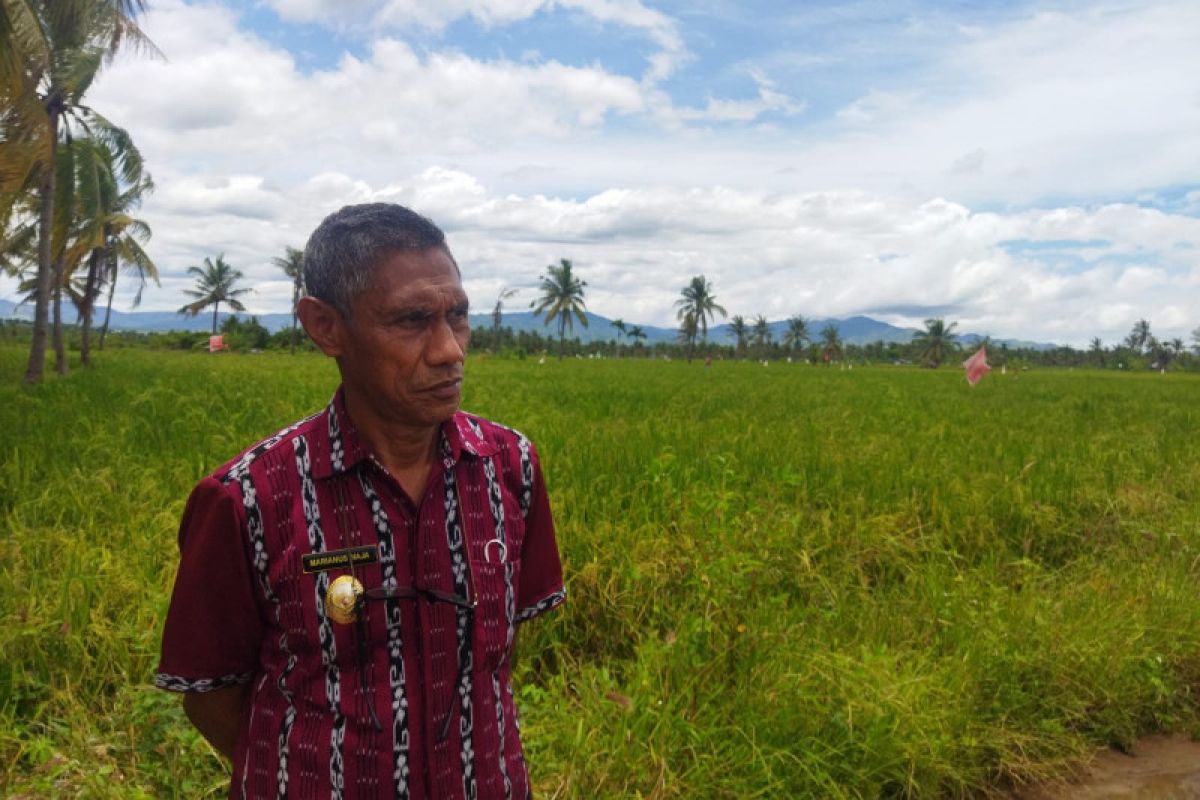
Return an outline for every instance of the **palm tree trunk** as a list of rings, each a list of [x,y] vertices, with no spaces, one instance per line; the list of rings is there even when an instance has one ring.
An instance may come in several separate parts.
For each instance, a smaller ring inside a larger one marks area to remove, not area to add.
[[[82,366],[87,367],[91,365],[90,354],[90,343],[92,324],[93,295],[95,291],[94,285],[97,277],[99,257],[99,250],[97,247],[90,256],[87,275],[85,282],[82,306],[79,310],[81,329],[81,344],[80,357]]]
[[[212,335],[217,335],[217,321],[218,317],[219,301],[214,303],[214,307],[212,327]]]
[[[83,302],[80,311],[82,328],[81,339],[81,364],[86,367],[91,365],[90,352],[91,337],[95,300],[99,292],[99,281],[100,265],[104,262],[103,253],[103,248],[96,248],[91,252],[84,290]]]
[[[560,329],[560,345],[559,360],[563,359],[565,354],[565,316],[560,316],[560,321],[559,325]]]
[[[68,375],[69,369],[65,348],[65,334],[62,319],[62,308],[63,282],[65,275],[65,265],[61,256],[55,260],[53,274],[52,297],[53,301],[52,328],[52,339],[55,355],[56,372],[60,375]]]
[[[51,279],[51,244],[55,181],[55,168],[57,145],[58,111],[52,105],[48,110],[48,123],[50,141],[48,162],[42,166],[40,193],[37,287],[31,349],[24,380],[27,385],[41,382],[44,372]]]
[[[53,307],[52,322],[52,339],[55,355],[56,372],[60,375],[66,375],[69,369],[66,357],[61,305],[63,289],[62,284],[65,268],[61,257],[55,260],[52,276],[53,283],[52,288]]]
[[[106,337],[109,327],[111,312],[117,277],[117,272],[114,262],[107,300],[105,319],[101,330],[99,342],[99,348],[102,352],[104,349]]]

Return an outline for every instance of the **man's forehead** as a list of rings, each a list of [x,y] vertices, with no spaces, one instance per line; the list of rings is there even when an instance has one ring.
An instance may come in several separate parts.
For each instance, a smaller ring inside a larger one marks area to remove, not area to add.
[[[464,301],[467,296],[461,284],[428,285],[410,284],[398,287],[388,295],[382,297],[391,304],[420,305],[438,305],[448,303],[454,304]]]
[[[414,308],[446,308],[466,302],[467,296],[459,281],[430,281],[423,278],[411,281],[379,284],[360,295],[360,301],[375,307],[391,311]]]
[[[435,301],[465,296],[457,266],[446,252],[439,248],[420,251],[405,251],[392,253],[376,264],[368,292],[396,298],[405,297]]]

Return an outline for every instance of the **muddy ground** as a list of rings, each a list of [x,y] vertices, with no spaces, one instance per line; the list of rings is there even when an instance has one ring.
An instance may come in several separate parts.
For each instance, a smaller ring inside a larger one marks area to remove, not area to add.
[[[1046,785],[1014,795],[1014,800],[1200,800],[1200,743],[1180,735],[1168,736],[1150,736],[1140,740],[1128,754],[1112,750],[1100,750],[1085,774],[1069,784]]]

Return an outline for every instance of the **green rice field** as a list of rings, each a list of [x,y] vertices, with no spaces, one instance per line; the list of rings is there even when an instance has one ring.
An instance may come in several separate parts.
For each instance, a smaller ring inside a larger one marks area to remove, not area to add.
[[[1069,769],[1095,745],[1126,744],[1151,729],[1200,733],[1200,375],[1066,371],[994,372],[972,389],[959,371],[877,366],[844,370],[806,365],[632,360],[508,360],[471,357],[464,407],[519,428],[538,443],[556,516],[569,593],[568,606],[521,630],[515,682],[535,787],[540,798],[948,798],[996,795]],[[26,351],[3,343],[0,361],[0,786],[8,797],[221,797],[227,782],[224,765],[186,722],[176,698],[149,686],[175,566],[177,521],[192,483],[249,444],[326,403],[337,381],[334,365],[320,356],[210,354],[123,350],[100,353],[95,367],[30,389],[19,386]]]

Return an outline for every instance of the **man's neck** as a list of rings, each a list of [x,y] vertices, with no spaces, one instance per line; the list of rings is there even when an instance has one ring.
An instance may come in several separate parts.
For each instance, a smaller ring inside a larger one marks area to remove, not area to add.
[[[346,411],[363,442],[379,463],[391,473],[414,502],[419,502],[432,464],[434,460],[439,430],[437,425],[426,427],[407,425],[384,419],[373,413],[369,405],[362,402],[350,392],[345,393]]]

